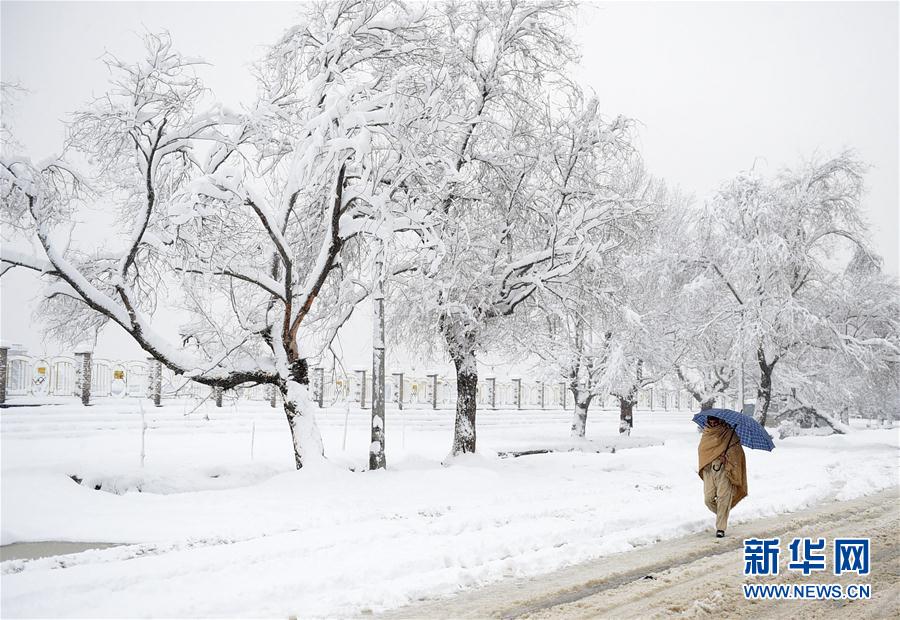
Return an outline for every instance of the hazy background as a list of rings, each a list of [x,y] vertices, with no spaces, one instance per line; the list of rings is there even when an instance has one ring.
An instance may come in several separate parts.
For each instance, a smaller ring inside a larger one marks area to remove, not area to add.
[[[824,156],[852,146],[872,168],[866,180],[869,190],[865,205],[876,248],[884,257],[886,271],[898,273],[898,140],[900,136],[898,85],[898,36],[900,15],[897,2],[705,3],[584,3],[579,11],[577,38],[584,52],[577,74],[583,83],[596,92],[607,115],[623,114],[640,121],[640,147],[650,171],[703,201],[721,181],[755,165],[769,172],[818,153]],[[246,67],[292,22],[297,3],[265,2],[171,2],[123,3],[3,2],[0,6],[0,73],[4,82],[17,82],[30,91],[20,99],[12,116],[5,118],[35,160],[58,151],[63,139],[62,119],[85,101],[104,92],[107,69],[98,59],[107,51],[131,60],[140,53],[139,35],[147,30],[168,29],[183,54],[203,57],[212,64],[201,75],[220,101],[235,107],[254,98],[255,85]],[[44,341],[31,316],[38,285],[34,276],[16,269],[0,279],[0,339],[24,345],[34,354],[63,352],[56,343]],[[362,366],[370,362],[369,308],[365,307],[341,336],[345,364]],[[124,334],[111,331],[102,338],[97,351],[101,357],[137,359],[143,354]]]

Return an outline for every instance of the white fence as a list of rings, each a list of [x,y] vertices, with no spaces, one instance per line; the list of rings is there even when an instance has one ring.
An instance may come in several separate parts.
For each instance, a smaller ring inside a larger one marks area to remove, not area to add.
[[[25,397],[61,397],[81,395],[78,370],[81,360],[70,356],[35,357],[9,349],[6,370],[6,398]],[[482,409],[568,409],[572,407],[572,396],[562,381],[550,382],[513,377],[479,377],[477,388],[477,404]],[[386,382],[386,401],[402,408],[437,409],[456,408],[456,379],[436,374],[421,375],[396,372],[388,375]],[[150,397],[151,361],[92,359],[90,397],[98,398]],[[322,406],[330,407],[350,404],[363,409],[371,406],[371,374],[364,369],[346,373],[315,367],[310,369],[311,387],[314,399]],[[686,391],[661,388],[640,391],[636,408],[640,410],[666,410],[695,409],[697,404]],[[175,375],[170,369],[162,368],[161,398],[207,398],[214,392],[210,388]],[[275,400],[273,386],[246,386],[223,392],[224,399]],[[592,408],[618,408],[618,402],[612,395],[592,401]],[[734,399],[719,398],[715,406],[735,408]]]

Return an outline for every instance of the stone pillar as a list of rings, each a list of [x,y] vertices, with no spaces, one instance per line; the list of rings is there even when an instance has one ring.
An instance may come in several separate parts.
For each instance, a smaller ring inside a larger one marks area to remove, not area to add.
[[[437,392],[438,388],[438,375],[434,373],[426,375],[431,379],[432,389],[432,408],[437,410],[438,394]]]
[[[317,385],[316,398],[319,408],[324,408],[324,367],[317,367],[314,369],[316,378]]]
[[[520,378],[512,379],[514,390],[514,403],[517,409],[522,409],[522,398],[521,380]]]
[[[320,398],[323,390],[322,382],[320,381],[319,374],[321,367],[317,366],[311,369],[311,373],[309,377],[309,389],[312,400],[318,404],[320,408],[322,407]]]
[[[354,372],[356,372],[360,387],[360,397],[359,401],[361,410],[366,408],[366,370],[358,370]]]
[[[6,401],[7,383],[8,351],[8,347],[4,346],[0,346],[0,404],[4,404]]]
[[[153,402],[154,406],[158,407],[161,406],[161,394],[162,372],[162,364],[154,358],[148,356],[147,360],[148,366],[148,373],[149,383],[148,396]]]
[[[486,379],[488,385],[489,399],[490,404],[491,408],[496,409],[496,377],[490,377]]]
[[[92,353],[89,351],[79,351],[74,354],[80,360],[79,385],[81,401],[84,406],[88,406],[90,403],[92,376]]]
[[[403,409],[404,391],[404,375],[401,371],[401,373],[393,373],[392,376],[395,377],[396,385],[397,387],[395,392],[395,396],[398,407],[401,411]]]

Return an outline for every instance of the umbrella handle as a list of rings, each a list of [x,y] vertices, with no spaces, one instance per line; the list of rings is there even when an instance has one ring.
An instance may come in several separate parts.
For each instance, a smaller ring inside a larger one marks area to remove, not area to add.
[[[732,435],[729,440],[729,442],[722,454],[718,458],[722,459],[723,463],[727,463],[727,453],[731,446],[732,445],[731,440],[735,437],[736,433],[735,429],[732,426]],[[737,443],[740,444],[740,441]]]

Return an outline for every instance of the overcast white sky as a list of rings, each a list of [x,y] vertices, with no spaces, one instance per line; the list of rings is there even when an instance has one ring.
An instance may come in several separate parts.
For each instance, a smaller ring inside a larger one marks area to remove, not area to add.
[[[624,114],[640,121],[640,146],[651,171],[703,200],[720,182],[755,164],[773,170],[817,153],[828,154],[853,146],[870,165],[866,206],[875,244],[891,273],[898,273],[898,170],[900,54],[898,2],[767,3],[606,2],[584,4],[579,13],[577,37],[584,49],[579,75],[584,84],[594,89],[608,114]],[[220,100],[233,106],[252,99],[255,88],[246,66],[291,23],[297,4],[276,2],[1,2],[0,72],[4,81],[16,81],[29,90],[10,120],[18,137],[36,157],[55,153],[62,141],[64,115],[105,89],[106,69],[97,59],[107,50],[129,59],[139,52],[138,33],[165,28],[171,32],[179,49],[187,55],[202,56],[212,64],[203,76]],[[24,344],[35,351],[54,351],[30,325],[30,301],[36,290],[31,275],[10,273],[0,283],[2,298],[2,339]],[[126,339],[112,336],[104,347],[108,355],[123,354]],[[351,348],[365,350],[362,363],[369,357],[368,345]]]

